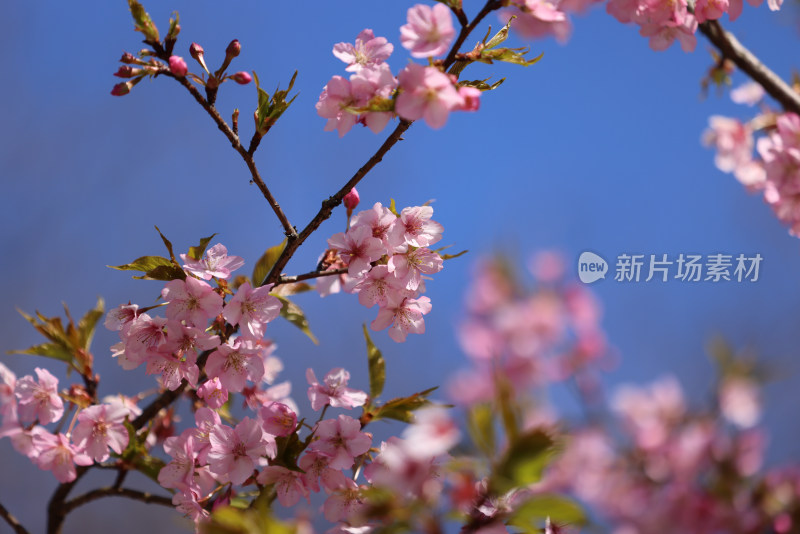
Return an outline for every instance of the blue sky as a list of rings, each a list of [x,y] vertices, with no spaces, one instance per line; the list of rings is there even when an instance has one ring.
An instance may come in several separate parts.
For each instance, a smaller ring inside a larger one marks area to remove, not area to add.
[[[606,278],[593,286],[604,306],[606,334],[622,356],[619,368],[607,376],[609,386],[627,381],[649,381],[667,372],[678,375],[695,401],[705,400],[713,373],[703,347],[716,334],[740,348],[751,347],[784,378],[767,389],[772,462],[798,457],[800,427],[792,409],[799,402],[797,303],[800,298],[800,243],[777,222],[767,206],[713,166],[713,153],[699,144],[710,114],[747,117],[751,111],[713,93],[701,99],[699,81],[711,64],[707,43],[699,36],[696,53],[653,52],[634,27],[622,25],[599,9],[574,20],[574,35],[566,47],[549,40],[529,43],[545,59],[528,69],[510,65],[469,67],[465,78],[508,77],[501,89],[485,94],[478,114],[454,114],[441,132],[416,123],[358,190],[365,206],[395,198],[399,207],[435,199],[435,219],[445,226],[444,242],[471,253],[448,263],[427,289],[434,307],[427,319],[428,333],[398,346],[383,332],[373,337],[386,356],[390,374],[386,395],[403,394],[441,383],[447,374],[465,363],[454,337],[472,262],[480,255],[502,251],[523,262],[538,249],[554,248],[566,254],[573,272],[579,252],[592,249],[611,261],[619,254],[760,254],[764,258],[758,283],[618,283]],[[4,6],[9,23],[0,37],[6,76],[0,89],[5,127],[0,132],[0,165],[7,202],[0,216],[3,229],[0,269],[7,284],[0,312],[3,351],[27,347],[39,341],[14,308],[57,315],[63,300],[79,315],[101,294],[110,307],[129,300],[148,306],[162,287],[104,267],[162,251],[154,223],[182,250],[215,231],[231,253],[245,257],[248,271],[264,249],[281,241],[281,227],[250,180],[246,168],[207,116],[177,84],[165,79],[143,83],[124,99],[109,96],[120,53],[140,48],[123,1],[75,4],[37,2]],[[219,64],[232,37],[244,46],[235,68],[256,71],[267,90],[286,84],[296,68],[299,98],[262,143],[256,159],[267,182],[295,226],[305,226],[323,199],[338,189],[386,138],[358,127],[342,139],[327,131],[313,107],[324,84],[345,66],[330,53],[333,43],[352,40],[366,26],[396,44],[390,64],[396,73],[408,59],[398,41],[408,2],[323,1],[302,7],[296,2],[192,2],[185,0],[146,5],[164,34],[170,11],[179,10],[183,29],[175,52],[188,58],[188,44],[200,42],[211,65]],[[322,344],[318,348],[287,324],[270,325],[299,401],[304,397],[303,371],[312,365],[319,374],[341,364],[351,369],[355,385],[367,385],[361,324],[375,316],[346,294],[321,300],[310,294],[298,298]],[[727,26],[777,73],[787,77],[793,66],[787,43],[797,42],[797,12],[746,7],[741,19]],[[0,445],[0,471],[24,481],[20,487],[0,483],[0,500],[36,530],[44,500],[55,481],[19,457],[4,440]],[[93,344],[104,392],[134,393],[152,384],[141,370],[125,373],[109,358],[114,336],[102,330]],[[288,264],[291,275],[312,270],[328,236],[344,229],[344,213],[338,211]],[[126,502],[113,501],[86,509],[67,523],[66,533],[110,527],[118,510],[144,510]],[[250,132],[256,88],[226,84],[217,105],[226,118],[235,106],[242,110],[242,131]],[[48,362],[30,357],[0,356],[19,375]],[[171,523],[170,512],[148,508],[144,521]],[[477,12],[480,2],[465,0],[467,14]]]

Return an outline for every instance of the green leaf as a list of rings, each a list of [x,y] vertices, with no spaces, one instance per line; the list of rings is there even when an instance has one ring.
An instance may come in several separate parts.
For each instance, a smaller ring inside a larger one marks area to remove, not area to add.
[[[279,85],[271,99],[267,92],[261,88],[258,77],[254,71],[253,73],[256,84],[258,99],[258,104],[256,112],[256,127],[258,134],[263,136],[289,107],[298,95],[294,95],[288,102],[286,99],[296,80],[298,72],[296,70],[292,77],[286,90],[280,90]]]
[[[158,475],[161,469],[166,465],[164,461],[149,454],[147,449],[144,444],[148,433],[137,434],[131,423],[126,420],[124,424],[128,432],[129,439],[128,445],[120,456],[124,460],[135,467],[135,469],[154,481],[158,483]]]
[[[460,252],[455,254],[440,254],[440,257],[444,260],[448,260],[460,257],[468,252],[468,250],[464,250]]]
[[[395,200],[391,197],[390,202],[389,209],[396,217],[400,216],[396,209]]]
[[[143,276],[134,276],[133,278],[139,279],[168,281],[176,279],[186,279],[186,273],[174,262],[166,258],[158,256],[143,256],[128,264],[117,266],[107,266],[113,269],[120,270],[130,270],[139,271],[145,273]]]
[[[256,263],[252,275],[252,283],[254,288],[261,286],[283,251],[287,243],[287,239],[284,239],[281,243],[266,250]]]
[[[296,304],[283,296],[272,294],[283,303],[280,313],[281,316],[296,326],[310,338],[314,344],[319,344],[318,340],[311,331],[307,320],[301,308]]]
[[[525,56],[530,50],[527,46],[522,48],[500,48],[492,50],[485,50],[481,52],[479,61],[490,64],[494,61],[499,61],[528,66],[535,64],[542,59],[544,53],[530,60],[526,59]]]
[[[135,24],[136,30],[143,33],[147,41],[152,42],[159,42],[159,33],[151,18],[142,5],[137,0],[128,0],[129,7]]]
[[[173,246],[171,242],[166,238],[157,226],[154,226],[158,232],[168,251],[171,260],[177,265],[177,262],[173,250]]]
[[[521,528],[525,532],[541,532],[539,525],[549,517],[552,522],[559,524],[581,525],[586,523],[586,517],[581,507],[570,499],[559,495],[549,494],[541,494],[534,497],[518,506],[507,524]]]
[[[494,494],[501,495],[515,488],[527,486],[540,480],[544,469],[556,453],[555,440],[543,430],[537,428],[519,435],[513,440],[500,461],[496,466],[490,480],[490,487]]]
[[[180,267],[173,265],[167,266],[159,266],[147,272],[142,276],[133,276],[134,279],[150,280],[169,281],[178,279],[185,280],[186,278],[186,273]]]
[[[459,82],[459,86],[465,86],[477,88],[482,91],[488,91],[493,90],[500,86],[507,78],[502,78],[498,81],[490,85],[486,82],[490,79],[489,78],[482,80],[465,80]]]
[[[495,449],[494,415],[491,403],[481,403],[473,406],[467,413],[467,427],[471,438],[476,447],[483,452],[486,456],[490,458],[494,455]]]
[[[169,18],[169,28],[168,33],[165,40],[170,41],[175,41],[180,33],[179,14],[176,10],[173,13],[174,17]]]
[[[7,351],[7,354],[12,354],[35,355],[51,358],[63,361],[68,363],[72,362],[73,355],[72,351],[65,347],[54,343],[45,343],[38,345],[36,345],[24,350],[13,350]]]
[[[406,397],[392,399],[378,408],[377,412],[373,415],[373,419],[393,419],[409,423],[413,421],[413,412],[432,403],[427,397],[438,388],[433,387]]]
[[[202,238],[197,246],[190,247],[188,254],[189,257],[195,260],[200,260],[203,255],[210,240],[218,234],[215,233],[210,236]]]
[[[499,30],[487,43],[484,38],[484,49],[486,50],[491,49],[501,44],[508,38],[509,30],[512,21],[518,17],[512,16],[504,27]],[[491,28],[488,30],[491,31]]]
[[[380,351],[374,344],[369,335],[366,325],[362,325],[367,347],[368,366],[369,372],[370,394],[370,399],[374,401],[383,391],[385,380],[385,362]]]
[[[95,308],[88,311],[79,322],[77,327],[80,345],[83,349],[88,351],[98,322],[104,313],[104,303],[103,298],[99,297]]]

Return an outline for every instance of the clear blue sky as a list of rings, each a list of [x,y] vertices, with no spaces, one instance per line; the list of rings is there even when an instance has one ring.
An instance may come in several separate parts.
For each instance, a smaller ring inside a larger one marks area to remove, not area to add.
[[[387,395],[402,394],[442,383],[444,375],[464,364],[453,335],[472,261],[479,255],[503,250],[523,261],[536,250],[556,247],[572,261],[586,248],[611,259],[622,253],[759,253],[765,258],[756,284],[621,284],[605,279],[594,286],[605,307],[604,326],[623,361],[606,382],[649,381],[668,371],[677,374],[697,402],[705,399],[712,373],[703,345],[717,333],[738,347],[752,346],[785,377],[768,388],[771,458],[780,461],[800,455],[800,425],[792,408],[799,402],[797,303],[800,299],[800,242],[787,234],[763,203],[713,166],[713,154],[698,141],[711,114],[748,116],[749,111],[713,94],[702,100],[698,81],[712,63],[702,36],[694,55],[675,49],[655,54],[634,27],[622,26],[599,8],[576,20],[572,42],[562,47],[550,40],[531,44],[545,59],[528,69],[509,65],[469,67],[466,78],[509,77],[501,88],[484,96],[480,113],[455,115],[441,132],[416,123],[359,189],[365,206],[394,197],[400,207],[435,199],[435,218],[445,226],[444,241],[471,253],[449,263],[428,289],[434,308],[427,320],[428,334],[395,345],[384,332],[374,337],[387,359],[390,373]],[[0,132],[0,166],[4,189],[0,267],[5,284],[0,316],[3,352],[40,342],[13,308],[55,315],[63,300],[79,315],[101,294],[110,308],[125,301],[151,304],[162,287],[104,267],[162,251],[154,223],[182,250],[214,231],[231,252],[246,258],[248,271],[264,249],[281,241],[281,229],[239,159],[205,114],[177,84],[166,79],[143,83],[123,99],[109,96],[120,54],[141,47],[123,1],[8,3],[0,45],[5,74],[1,87],[4,127]],[[202,43],[211,64],[218,64],[230,39],[239,38],[244,49],[234,66],[257,71],[267,90],[286,83],[297,68],[299,98],[262,144],[257,157],[263,176],[295,225],[303,227],[319,207],[374,151],[385,137],[357,127],[343,139],[325,131],[313,107],[323,85],[344,66],[329,52],[335,42],[351,41],[366,26],[395,43],[396,53],[389,61],[395,72],[407,61],[397,30],[405,21],[406,2],[194,2],[177,0],[146,5],[164,34],[170,11],[179,9],[183,30],[175,52],[187,57],[190,41]],[[318,348],[288,325],[270,325],[299,401],[305,401],[304,369],[312,365],[320,374],[339,364],[351,368],[355,385],[366,385],[361,325],[375,316],[346,294],[320,300],[311,294],[298,298],[322,344]],[[797,38],[797,12],[746,8],[739,22],[725,25],[780,75],[789,76]],[[1,442],[0,447],[0,500],[38,532],[44,501],[56,482]],[[144,511],[142,505],[110,500],[69,517],[66,532],[103,531],[138,532],[148,524],[172,524],[170,511],[149,507],[125,530],[114,515],[121,510]],[[141,370],[125,373],[109,358],[114,336],[102,330],[93,344],[104,392],[135,393],[153,382]],[[293,274],[312,270],[328,236],[344,228],[344,214],[338,211],[291,261],[286,271]],[[217,105],[224,116],[241,107],[243,132],[251,132],[255,88],[224,85]],[[20,376],[47,362],[32,357],[0,356]],[[464,0],[469,14],[482,3]]]

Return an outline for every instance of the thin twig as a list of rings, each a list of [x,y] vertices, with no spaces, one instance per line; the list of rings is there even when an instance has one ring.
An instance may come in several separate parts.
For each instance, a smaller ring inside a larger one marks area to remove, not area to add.
[[[402,137],[414,121],[402,119],[398,125],[374,154],[351,178],[337,193],[322,202],[322,206],[316,215],[300,233],[295,236],[287,236],[287,243],[281,254],[262,284],[275,283],[280,280],[282,271],[297,249],[323,222],[329,218],[334,208],[341,204],[343,198],[354,187],[381,161],[383,157]],[[502,0],[489,0],[471,23],[462,28],[443,64],[443,70],[447,70],[455,61],[456,54],[469,35],[488,14],[502,6]]]
[[[211,117],[245,162],[251,174],[252,180],[258,187],[269,204],[283,227],[285,235],[289,237],[298,235],[295,229],[292,225],[260,175],[254,160],[252,153],[241,144],[239,137],[228,125],[213,105],[208,102],[194,85],[185,77],[174,76],[166,69],[161,73],[176,80],[189,91],[195,99]]]
[[[293,276],[283,276],[274,283],[273,286],[277,286],[283,284],[294,283],[306,280],[329,276],[344,274],[348,272],[348,268],[337,269],[324,271],[315,271]]]
[[[29,534],[28,530],[24,528],[14,516],[0,503],[0,516],[11,526],[15,533],[20,534]]]
[[[800,114],[800,95],[779,76],[762,63],[755,55],[742,45],[734,35],[724,30],[717,20],[712,20],[699,24],[699,29],[709,40],[713,45],[717,47],[724,57],[730,60],[753,80],[762,86],[766,92],[776,100],[785,110]]]
[[[64,507],[66,512],[68,513],[77,508],[90,502],[106,497],[123,497],[148,503],[157,504],[170,507],[174,506],[170,497],[161,496],[126,488],[105,487],[90,491],[71,500],[65,503]]]

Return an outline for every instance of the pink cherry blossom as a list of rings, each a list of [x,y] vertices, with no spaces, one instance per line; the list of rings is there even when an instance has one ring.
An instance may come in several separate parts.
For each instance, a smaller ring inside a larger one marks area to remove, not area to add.
[[[478,110],[480,106],[480,102],[482,91],[478,88],[467,86],[460,86],[458,89],[458,93],[462,100],[462,103],[454,109],[461,111],[473,112]]]
[[[197,395],[206,402],[208,406],[214,409],[218,409],[226,403],[228,399],[228,390],[223,387],[218,377],[215,377],[203,383],[197,390]]]
[[[169,66],[171,73],[178,77],[185,77],[188,71],[187,65],[185,61],[182,57],[172,55],[169,59]]]
[[[76,464],[83,466],[91,465],[93,461],[88,455],[78,452],[75,446],[70,443],[68,438],[63,434],[52,435],[44,430],[33,434],[33,443],[38,452],[35,462],[40,469],[52,471],[57,480],[62,483],[72,482],[76,477]]]
[[[431,458],[447,452],[459,442],[461,433],[446,409],[442,408],[426,408],[415,413],[414,424],[410,425],[403,433],[403,437],[407,442],[406,450],[410,456],[418,459]]]
[[[708,146],[714,146],[717,151],[715,162],[717,168],[724,172],[733,172],[739,167],[748,163],[752,160],[752,153],[754,144],[752,132],[749,127],[737,120],[721,116],[712,116],[709,120],[709,129],[703,134],[703,142]]]
[[[323,420],[317,424],[315,432],[315,440],[311,443],[309,450],[316,451],[330,458],[329,466],[334,469],[347,469],[353,466],[354,458],[363,454],[369,450],[372,439],[370,434],[361,432],[361,426],[358,420],[345,415],[339,415],[337,419]]]
[[[128,412],[124,406],[100,404],[83,409],[78,415],[78,423],[73,432],[73,437],[77,446],[97,462],[103,462],[109,458],[109,448],[119,455],[127,446],[129,438],[128,432],[123,424]]]
[[[404,342],[408,333],[423,334],[425,330],[423,315],[429,313],[432,308],[429,297],[422,296],[416,299],[405,298],[401,301],[390,300],[389,305],[380,309],[377,317],[370,325],[372,330],[379,331],[390,326],[389,335],[395,342]]]
[[[36,367],[35,372],[38,378],[38,384],[29,374],[15,381],[15,393],[18,399],[18,415],[22,421],[31,421],[38,420],[40,424],[46,425],[61,418],[64,411],[63,402],[58,393],[58,380],[46,369]]]
[[[334,45],[333,50],[333,55],[347,64],[346,70],[352,72],[357,72],[365,67],[370,67],[381,64],[390,56],[393,51],[393,45],[387,41],[385,37],[375,37],[372,29],[363,29],[356,38],[355,44],[345,43],[344,42]]]
[[[370,308],[377,304],[381,307],[387,306],[391,296],[398,298],[405,296],[411,296],[401,294],[405,288],[405,284],[397,279],[394,274],[389,272],[389,267],[386,265],[375,265],[359,282],[353,289],[358,293],[359,302],[364,306]]]
[[[729,8],[729,0],[697,0],[695,4],[694,14],[698,23],[702,23],[708,20],[718,20]]]
[[[722,414],[725,418],[740,428],[750,428],[756,425],[761,415],[762,411],[758,384],[754,380],[744,377],[732,377],[723,381],[719,390],[719,403]]]
[[[310,491],[319,492],[321,488],[330,493],[346,483],[345,476],[341,470],[334,469],[330,467],[330,462],[331,458],[319,452],[313,451],[308,451],[299,460],[298,465],[305,473],[303,479],[306,486]]]
[[[388,271],[395,274],[400,285],[412,291],[417,290],[421,283],[423,274],[434,274],[442,270],[443,262],[440,255],[424,247],[411,250],[402,254],[395,254],[389,259],[388,266]]]
[[[412,57],[421,58],[445,54],[448,50],[455,37],[455,31],[450,10],[446,5],[438,3],[432,7],[422,4],[418,4],[410,8],[407,13],[407,24],[400,28],[402,46],[410,51]]]
[[[233,392],[239,392],[243,390],[247,380],[257,383],[261,381],[264,374],[264,363],[257,348],[254,348],[252,344],[241,338],[238,338],[234,341],[222,345],[209,355],[205,369],[210,378],[219,377],[222,387]]]
[[[176,353],[160,352],[153,354],[148,358],[146,368],[146,374],[150,375],[155,374],[160,375],[160,380],[164,388],[175,391],[184,379],[193,387],[196,386],[199,375],[199,369],[196,364],[197,356],[195,352],[191,351],[179,356]]]
[[[306,377],[310,385],[308,389],[308,396],[311,402],[312,409],[319,410],[328,404],[333,407],[350,409],[354,407],[361,406],[366,402],[367,396],[365,392],[353,389],[347,387],[350,376],[349,372],[342,368],[335,368],[326,374],[323,385],[318,382],[313,370],[309,368],[306,372]]]
[[[378,202],[370,209],[361,211],[352,217],[350,227],[352,229],[358,226],[366,226],[370,228],[373,237],[380,239],[387,251],[393,251],[402,246],[405,242],[403,235],[393,231],[393,229],[398,219],[388,208]]]
[[[347,520],[350,524],[359,524],[364,521],[358,516],[360,511],[366,506],[366,502],[362,500],[358,485],[352,479],[344,478],[344,485],[338,488],[330,494],[323,507],[323,513],[326,519],[332,522],[343,520]]]
[[[252,475],[258,464],[260,458],[268,455],[273,457],[276,452],[274,440],[270,440],[256,420],[245,417],[234,429],[224,425],[219,425],[212,430],[210,436],[211,449],[208,454],[209,470],[222,482],[230,482],[234,484],[242,484]]]
[[[360,199],[359,193],[355,187],[354,187],[343,197],[342,201],[349,213],[351,212],[358,206]]]
[[[228,279],[232,272],[244,265],[244,259],[238,256],[228,256],[227,249],[224,245],[218,243],[208,249],[200,260],[196,260],[185,254],[180,254],[181,259],[185,262],[183,267],[186,271],[199,277],[205,280],[209,280],[213,277],[224,279]]]
[[[397,231],[401,232],[407,244],[416,247],[427,247],[437,242],[442,238],[443,226],[437,222],[430,220],[434,209],[430,206],[416,206],[403,208],[397,223]]]
[[[391,108],[391,99],[397,85],[397,81],[387,64],[383,64],[376,66],[362,69],[350,78],[352,92],[355,99],[355,106],[361,110],[357,122],[365,125],[374,133],[378,133],[383,130],[393,116],[393,112],[386,110]],[[368,111],[373,108],[378,108],[373,111]]]
[[[172,457],[171,461],[161,468],[158,475],[158,481],[160,485],[166,488],[173,488],[183,491],[187,490],[192,485],[195,469],[195,459],[194,440],[190,433],[186,433],[179,436],[173,436],[166,439],[164,443],[164,450],[168,455]]]
[[[395,110],[400,117],[412,121],[423,118],[430,127],[438,129],[444,126],[451,111],[463,104],[463,100],[449,76],[434,67],[426,67],[412,62],[398,76],[399,87],[402,91],[396,99]]]
[[[104,322],[104,326],[108,329],[114,331],[119,331],[128,326],[137,316],[138,305],[134,304],[130,304],[126,305],[121,305],[109,311]]]
[[[210,434],[215,428],[221,424],[221,418],[217,412],[207,407],[200,407],[195,413],[195,428],[189,429],[183,432],[192,436],[193,440],[194,453],[199,465],[203,465],[207,464],[207,456],[211,448],[210,439]]]
[[[173,280],[167,283],[162,292],[162,298],[169,303],[166,308],[167,318],[179,321],[183,320],[190,325],[205,328],[207,321],[222,312],[223,300],[221,296],[215,292],[211,286],[207,283],[192,277],[187,277],[186,280]]]
[[[343,136],[352,129],[358,119],[357,104],[358,96],[354,94],[350,81],[340,76],[334,76],[323,89],[316,106],[318,116],[328,119],[324,131],[337,130],[339,137]]]
[[[650,38],[649,43],[650,47],[656,51],[662,51],[670,47],[675,40],[678,40],[684,52],[691,52],[695,49],[697,42],[695,34],[698,25],[696,19],[691,15],[687,14],[683,23],[677,26],[656,24],[645,24],[640,27],[640,35]]]
[[[545,0],[518,0],[513,3],[519,9],[501,13],[501,20],[508,23],[512,15],[517,15],[518,19],[514,21],[512,26],[523,37],[529,39],[537,39],[553,35],[559,43],[563,44],[568,41],[571,33],[571,25],[565,13],[560,9],[558,4]]]
[[[159,316],[152,318],[146,313],[142,313],[131,322],[127,330],[123,329],[120,333],[122,339],[122,343],[113,347],[114,352],[113,356],[117,358],[118,362],[124,369],[129,370],[136,368],[148,358],[151,354],[155,354],[159,346],[166,341],[166,333],[164,328],[167,322],[165,318]]]
[[[286,507],[290,507],[298,503],[301,497],[308,499],[309,491],[306,487],[303,480],[303,473],[291,470],[281,466],[266,466],[257,477],[258,482],[263,485],[274,484],[278,499],[281,504]]]
[[[272,402],[262,407],[259,412],[259,416],[262,424],[262,427],[266,432],[275,436],[284,437],[293,433],[297,426],[297,415],[285,404],[278,402]]]
[[[243,335],[255,338],[263,338],[265,325],[279,316],[282,304],[279,299],[269,294],[272,287],[271,284],[253,289],[248,282],[244,282],[239,288],[234,296],[223,311],[223,317],[233,325],[240,325]]]
[[[16,375],[10,369],[0,362],[0,429],[7,425],[6,418],[10,422],[16,422],[17,417],[16,412],[16,396],[14,392],[16,383]]]
[[[369,270],[371,262],[379,259],[384,255],[385,250],[380,240],[373,237],[370,229],[364,226],[358,226],[343,233],[337,233],[327,240],[331,248],[339,251],[341,257],[348,266],[348,274],[353,277],[357,277]]]

